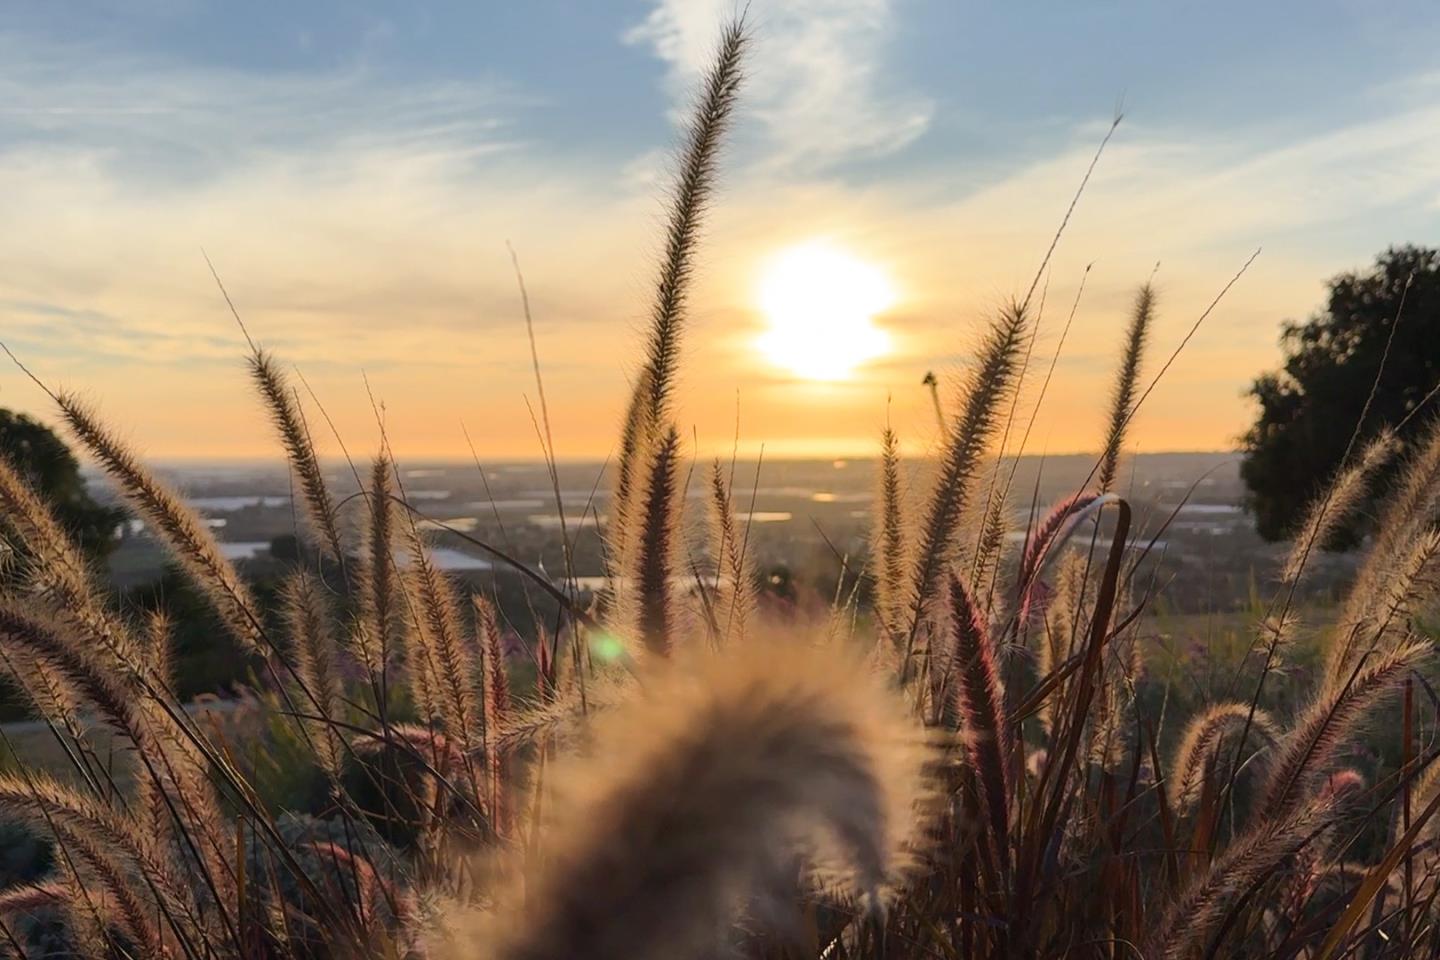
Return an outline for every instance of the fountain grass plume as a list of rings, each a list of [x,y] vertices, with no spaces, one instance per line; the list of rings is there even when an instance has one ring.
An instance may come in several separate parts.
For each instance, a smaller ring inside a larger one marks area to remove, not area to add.
[[[1027,535],[1018,570],[1020,601],[1019,607],[1021,623],[1028,623],[1032,613],[1032,603],[1037,587],[1044,588],[1039,576],[1085,513],[1103,499],[1100,495],[1081,493],[1064,499],[1055,505],[1041,522]]]
[[[1311,505],[1299,528],[1282,572],[1282,580],[1286,583],[1295,583],[1299,581],[1314,550],[1324,547],[1338,526],[1350,516],[1364,497],[1375,474],[1394,454],[1399,447],[1394,432],[1386,427],[1369,443],[1353,463],[1343,467],[1321,495]]]
[[[1159,960],[1183,960],[1194,955],[1217,930],[1234,900],[1267,874],[1275,871],[1333,820],[1333,803],[1323,799],[1305,803],[1286,815],[1267,817],[1231,843],[1217,859],[1182,890],[1156,925],[1140,955]]]
[[[742,17],[725,26],[716,54],[706,75],[685,134],[667,215],[664,249],[651,310],[644,365],[635,385],[622,430],[614,508],[619,519],[627,520],[635,492],[634,481],[637,458],[643,456],[649,441],[668,419],[668,404],[673,389],[685,312],[703,218],[713,192],[721,144],[733,113],[742,77],[742,63],[749,35]],[[628,534],[628,522],[618,524],[622,537]]]
[[[56,618],[34,610],[34,604],[26,604],[23,609],[12,600],[0,600],[0,645],[9,657],[19,655],[45,667],[36,677],[37,681],[48,681],[52,674],[59,682],[53,695],[46,686],[45,698],[78,698],[78,704],[93,710],[118,732],[129,738],[141,750],[150,743],[136,708],[135,687],[126,681],[126,670],[132,677],[138,669],[136,664],[121,665],[96,662],[90,649],[70,635]]]
[[[945,593],[941,588],[953,552],[956,530],[968,500],[981,457],[988,448],[998,427],[1000,403],[1013,386],[1029,325],[1028,313],[1019,304],[1011,304],[989,328],[978,351],[977,362],[968,380],[959,417],[953,417],[933,489],[926,502],[913,558],[908,592],[911,604],[907,643],[912,645],[928,603]]]
[[[997,468],[988,486],[985,498],[985,511],[980,527],[975,553],[970,563],[970,579],[973,590],[977,597],[983,595],[985,608],[990,610],[994,597],[994,588],[1005,553],[1005,538],[1010,521],[1009,485],[1007,480],[999,477],[998,458]]]
[[[645,392],[644,421],[653,427],[664,422],[678,362],[679,343],[702,219],[713,191],[720,146],[735,106],[742,77],[741,64],[748,37],[743,21],[736,20],[725,27],[714,59],[702,84],[702,91],[687,129],[666,228],[665,248],[653,304],[642,386]]]
[[[0,522],[17,537],[24,550],[19,572],[23,580],[39,595],[49,600],[52,609],[67,625],[99,642],[119,663],[133,659],[136,649],[134,637],[126,624],[112,613],[96,590],[89,566],[69,533],[65,531],[50,509],[16,468],[4,457],[0,455]]]
[[[22,777],[0,773],[0,809],[43,833],[49,833],[62,843],[68,837],[81,837],[113,862],[117,871],[136,870],[156,895],[162,898],[169,916],[194,918],[195,912],[190,885],[152,838],[144,835],[136,821],[100,802],[83,796],[66,786],[31,772]]]
[[[494,606],[482,596],[475,594],[472,599],[482,661],[483,719],[487,738],[497,738],[509,720],[512,704],[506,660]]]
[[[964,582],[953,576],[950,582],[950,609],[954,665],[952,671],[957,713],[961,721],[963,738],[978,780],[994,843],[1003,858],[1008,857],[1009,815],[1009,761],[1012,737],[1004,713],[1004,692],[1001,685],[997,652],[984,616]]]
[[[381,453],[372,462],[367,500],[368,522],[365,526],[362,547],[355,568],[355,580],[357,615],[353,633],[353,643],[377,704],[377,713],[383,715],[391,663],[397,652],[397,572],[393,553],[395,541],[390,459]]]
[[[9,662],[30,663],[38,669],[26,676],[22,688],[43,711],[51,700],[68,701],[69,714],[43,716],[58,720],[78,739],[82,736],[79,724],[69,720],[81,707],[93,712],[131,744],[144,763],[137,780],[152,822],[168,818],[155,816],[155,803],[164,803],[165,790],[175,788],[183,793],[178,809],[183,825],[202,841],[214,845],[219,819],[206,765],[152,695],[125,681],[127,673],[111,664],[96,662],[89,649],[66,634],[65,628],[54,620],[15,607],[12,602],[0,602],[0,646]],[[140,667],[133,664],[125,666],[133,677]]]
[[[593,753],[555,772],[560,784],[543,866],[531,875],[524,901],[507,904],[471,948],[501,960],[545,960],[584,956],[593,960],[635,960],[711,956],[726,946],[741,902],[785,886],[798,855],[815,850],[848,888],[876,903],[907,865],[917,805],[924,795],[926,753],[903,707],[861,665],[831,651],[783,644],[741,656],[705,657],[652,674],[642,696],[596,719]]]
[[[86,870],[79,876],[89,889],[102,894],[105,900],[114,903],[116,915],[123,932],[131,939],[140,957],[162,958],[173,955],[166,938],[157,924],[157,913],[141,892],[145,884],[138,884],[126,866],[114,858],[111,847],[103,845],[85,831],[76,829],[68,822],[47,816],[47,824],[57,843],[64,848],[66,855]],[[100,920],[106,920],[106,910],[100,910]]]
[[[480,594],[472,594],[471,600],[477,639],[477,649],[480,665],[478,681],[486,775],[487,806],[494,831],[502,836],[507,834],[511,818],[506,791],[512,749],[503,743],[502,736],[509,727],[513,711],[507,664],[494,606]]]
[[[324,479],[302,411],[295,395],[272,355],[256,347],[249,358],[250,372],[284,448],[289,464],[299,483],[307,519],[319,538],[322,547],[336,563],[344,563],[346,552],[341,541],[334,503]]]
[[[1266,712],[1258,709],[1252,712],[1249,704],[1233,702],[1210,705],[1190,719],[1182,735],[1166,784],[1171,805],[1177,812],[1184,813],[1193,808],[1201,794],[1206,778],[1210,776],[1215,763],[1229,755],[1224,748],[1230,739],[1246,729],[1260,750],[1275,743],[1279,728]],[[1228,771],[1222,770],[1218,774],[1220,783],[1228,779]]]
[[[17,884],[0,891],[0,916],[10,916],[18,914],[32,914],[48,908],[62,907],[70,902],[70,894],[68,886],[62,882],[50,881]]]
[[[422,721],[433,734],[441,729],[454,751],[453,763],[449,749],[433,751],[429,759],[447,777],[462,778],[473,799],[482,795],[481,776],[476,766],[484,750],[483,709],[477,697],[476,672],[472,648],[465,640],[453,585],[428,553],[412,516],[409,529],[411,565],[403,580],[413,621],[408,652],[411,662],[410,672]]]
[[[1058,569],[1055,589],[1044,605],[1044,617],[1039,626],[1035,651],[1037,680],[1044,682],[1061,669],[1074,651],[1075,641],[1084,628],[1087,586],[1085,558],[1076,553],[1064,558]],[[1039,718],[1046,731],[1052,731],[1059,704],[1063,702],[1067,687],[1062,680],[1040,705]]]
[[[420,609],[417,597],[420,588],[412,571],[407,570],[399,579],[412,614],[405,636],[401,677],[417,714],[437,730],[443,725],[440,719],[440,702],[439,661],[434,645],[434,634],[424,626],[424,612]]]
[[[333,632],[334,616],[328,602],[314,576],[303,570],[292,575],[283,587],[282,609],[292,643],[290,655],[297,679],[305,688],[299,702],[307,702],[320,718],[301,721],[308,731],[310,742],[321,767],[334,782],[340,782],[344,747],[337,729],[330,721],[342,717],[343,689],[336,639]]]
[[[472,742],[472,732],[479,729],[481,714],[475,693],[473,660],[470,649],[464,641],[454,588],[448,577],[438,568],[415,532],[412,538],[412,576],[407,579],[414,587],[418,618],[412,635],[434,677],[435,715],[448,734],[459,742],[467,753],[479,748],[479,744]]]
[[[4,645],[0,650],[0,667],[23,703],[28,704],[32,716],[54,724],[76,743],[85,743],[86,724],[80,713],[83,696],[51,662],[42,655],[26,649],[12,649],[10,645]]]
[[[229,631],[251,649],[264,652],[270,649],[260,614],[248,587],[221,552],[213,536],[180,498],[148,469],[114,433],[104,426],[89,406],[71,393],[62,393],[55,396],[65,422],[79,442],[98,460],[129,502],[206,595]]]
[[[1086,751],[1090,763],[1108,774],[1115,773],[1126,754],[1127,740],[1133,729],[1132,716],[1135,684],[1143,668],[1140,646],[1131,629],[1110,637],[1102,653],[1096,693],[1092,701],[1088,727]]]
[[[639,454],[648,434],[646,377],[643,372],[639,381],[632,386],[622,427],[613,494],[611,499],[610,546],[610,564],[612,571],[624,572],[627,565],[628,544],[625,539],[632,526],[630,521],[637,478]]]
[[[573,742],[586,732],[586,723],[593,712],[611,709],[636,694],[637,688],[624,676],[612,676],[593,680],[588,683],[584,702],[577,694],[563,695],[547,702],[516,704],[510,708],[497,733],[496,749],[502,760],[541,742],[562,745]]]
[[[1373,615],[1375,609],[1383,600],[1395,564],[1408,550],[1422,530],[1433,523],[1440,503],[1440,417],[1436,417],[1406,456],[1402,470],[1380,510],[1371,547],[1361,565],[1340,616],[1341,625],[1355,625]]]
[[[1333,693],[1339,691],[1351,677],[1357,664],[1370,654],[1392,649],[1409,636],[1412,616],[1433,600],[1437,590],[1436,566],[1440,559],[1440,528],[1416,528],[1409,543],[1401,544],[1400,553],[1389,558],[1385,577],[1379,581],[1361,580],[1352,590],[1364,590],[1369,596],[1360,603],[1366,614],[1359,620],[1342,619],[1326,654],[1324,680],[1326,689]]]
[[[709,474],[710,509],[709,514],[711,548],[717,576],[717,603],[716,618],[722,642],[743,642],[746,637],[746,629],[755,606],[754,572],[746,535],[736,522],[732,493],[721,463],[717,458],[712,464]]]
[[[880,514],[876,521],[879,529],[877,559],[874,566],[876,579],[876,607],[881,627],[879,639],[896,646],[903,643],[903,622],[911,602],[906,595],[907,534],[905,503],[898,438],[893,429],[886,427],[882,435],[879,489]]]
[[[672,593],[672,579],[675,569],[675,555],[679,545],[680,477],[679,473],[680,437],[673,425],[654,447],[646,465],[646,480],[641,507],[633,519],[638,528],[631,536],[633,551],[631,579],[633,583],[634,627],[639,640],[651,654],[668,657],[673,646],[678,615]]]
[[[171,689],[176,679],[172,646],[174,625],[171,616],[162,609],[145,614],[142,630],[137,635],[140,656],[149,675],[156,679],[163,690]]]
[[[1128,425],[1133,415],[1141,361],[1149,329],[1153,319],[1155,296],[1152,284],[1146,283],[1137,292],[1125,338],[1121,363],[1112,392],[1110,415],[1097,481],[1099,493],[1110,493],[1118,472],[1119,460]]]
[[[1313,787],[1328,772],[1338,750],[1355,731],[1357,725],[1384,696],[1396,689],[1407,674],[1431,652],[1432,646],[1429,641],[1410,641],[1387,650],[1378,650],[1361,660],[1341,685],[1335,688],[1325,686],[1277,746],[1268,769],[1258,808],[1264,816],[1282,816],[1292,812],[1314,793]]]

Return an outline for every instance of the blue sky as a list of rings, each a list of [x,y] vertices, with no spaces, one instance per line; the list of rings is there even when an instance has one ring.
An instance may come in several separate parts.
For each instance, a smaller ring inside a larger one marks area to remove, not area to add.
[[[1046,129],[1068,129],[1078,118],[1103,116],[1119,100],[1152,124],[1250,135],[1274,142],[1372,116],[1386,87],[1432,72],[1440,19],[1431,3],[1018,3],[860,2],[794,4],[816,20],[870,18],[876,28],[860,43],[874,87],[929,116],[924,134],[894,158],[892,170],[913,169],[977,154],[993,165],[1045,151]],[[412,3],[336,2],[227,4],[180,0],[10,4],[5,24],[10,42],[41,44],[78,58],[90,52],[172,69],[323,81],[353,75],[357,100],[366,88],[472,84],[510,94],[521,109],[506,118],[507,131],[536,146],[625,161],[641,143],[663,144],[667,138],[665,68],[651,44],[627,36],[655,12],[649,2]],[[750,15],[760,43],[784,43],[796,34],[782,4],[754,3]],[[718,22],[728,4],[700,3],[696,17]],[[26,139],[26,130],[12,127],[6,139]]]
[[[676,120],[731,2],[643,0],[618,3],[209,3],[198,0],[6,4],[0,20],[0,169],[10,220],[0,245],[0,332],[47,377],[89,390],[158,455],[254,454],[268,448],[235,363],[239,344],[197,251],[211,252],[256,333],[303,370],[349,432],[368,430],[361,371],[381,385],[399,444],[425,454],[462,452],[459,419],[494,421],[479,432],[501,456],[534,453],[523,405],[529,373],[505,241],[516,244],[530,282],[562,448],[577,456],[605,455],[630,371]],[[1440,12],[1423,3],[947,3],[912,0],[753,0],[750,77],[706,251],[690,345],[695,361],[684,406],[703,445],[729,442],[737,390],[757,426],[749,442],[797,452],[863,448],[886,415],[886,396],[923,446],[925,397],[913,386],[930,365],[955,379],[979,326],[1004,296],[1025,287],[1117,103],[1127,115],[1051,267],[1052,302],[1069,303],[1086,263],[1096,262],[1042,433],[1050,450],[1085,449],[1099,425],[1083,400],[1103,390],[1128,295],[1158,260],[1164,318],[1156,349],[1168,349],[1255,246],[1266,251],[1164,386],[1136,435],[1145,450],[1227,446],[1245,426],[1244,383],[1276,358],[1277,324],[1316,307],[1326,275],[1365,264],[1387,243],[1434,239],[1440,224]],[[882,323],[897,347],[844,384],[801,383],[755,356],[754,276],[770,253],[821,236],[888,270],[901,294]],[[43,411],[41,399],[10,374],[0,374],[0,402]]]

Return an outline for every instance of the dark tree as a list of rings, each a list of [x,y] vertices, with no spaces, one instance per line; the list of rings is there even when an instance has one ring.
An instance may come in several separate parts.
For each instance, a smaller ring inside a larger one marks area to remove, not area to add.
[[[1282,369],[1257,377],[1249,392],[1260,406],[1257,422],[1243,438],[1245,454],[1241,470],[1259,533],[1268,540],[1283,539],[1294,532],[1308,503],[1335,473],[1378,375],[1387,340],[1398,315],[1399,323],[1370,409],[1360,427],[1360,443],[1371,437],[1384,425],[1399,426],[1440,380],[1440,250],[1404,246],[1387,250],[1368,271],[1341,274],[1330,281],[1327,306],[1304,324],[1286,323],[1280,340],[1286,358]],[[1364,529],[1362,509],[1328,546],[1352,546]],[[1399,438],[1409,447],[1432,418],[1423,411],[1405,423]],[[1372,491],[1380,497],[1396,474],[1393,467],[1379,477]]]
[[[25,415],[0,408],[0,453],[32,486],[53,509],[58,519],[87,553],[96,559],[105,556],[114,546],[116,528],[125,515],[119,509],[100,505],[90,495],[76,459],[63,441],[49,428]]]

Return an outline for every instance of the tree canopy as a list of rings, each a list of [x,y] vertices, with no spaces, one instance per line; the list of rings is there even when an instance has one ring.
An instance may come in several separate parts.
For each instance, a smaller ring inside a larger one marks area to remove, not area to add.
[[[1361,443],[1385,426],[1399,427],[1399,439],[1408,447],[1432,420],[1427,410],[1411,416],[1440,380],[1440,250],[1403,245],[1385,250],[1369,270],[1343,273],[1330,280],[1327,305],[1304,323],[1287,322],[1280,339],[1285,358],[1282,368],[1259,376],[1248,392],[1260,405],[1256,422],[1243,439],[1244,457],[1240,472],[1249,490],[1248,503],[1261,536],[1273,541],[1292,535],[1310,501],[1337,471],[1373,388],[1374,398],[1358,430]],[[1339,530],[1330,547],[1351,546],[1364,531],[1363,509]],[[1382,497],[1394,474],[1393,469],[1380,475],[1372,491]],[[1381,375],[1382,360],[1393,326],[1395,335]]]

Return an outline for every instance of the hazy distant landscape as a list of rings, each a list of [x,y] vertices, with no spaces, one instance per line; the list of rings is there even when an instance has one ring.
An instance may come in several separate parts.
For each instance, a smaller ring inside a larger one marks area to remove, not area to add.
[[[1131,460],[1121,490],[1135,505],[1139,525],[1135,549],[1148,549],[1153,566],[1164,572],[1157,596],[1163,608],[1187,613],[1232,612],[1249,606],[1256,588],[1269,585],[1289,546],[1261,541],[1243,507],[1245,491],[1238,474],[1239,454],[1220,453],[1140,454]],[[572,547],[574,575],[582,586],[595,586],[605,575],[602,535],[614,484],[601,463],[559,463],[560,509],[544,463],[508,463],[485,467],[483,479],[475,463],[418,462],[399,471],[409,502],[429,519],[496,546],[561,583],[566,576],[561,517]],[[741,460],[734,463],[736,518],[749,526],[749,540],[760,568],[784,568],[800,582],[822,591],[832,589],[844,560],[852,573],[863,571],[877,486],[877,460],[775,460],[758,464]],[[263,569],[273,564],[272,545],[284,546],[298,532],[287,470],[282,463],[175,463],[160,467],[210,526],[230,558]],[[1019,545],[1034,513],[1042,517],[1055,502],[1082,489],[1096,462],[1092,455],[1007,458],[1001,476],[1014,472],[1009,536]],[[440,567],[491,588],[517,575],[474,544],[432,525],[428,535]],[[166,555],[138,523],[131,526],[108,562],[117,586],[134,586],[157,578]],[[1327,597],[1354,566],[1353,556],[1323,554],[1306,594]],[[355,477],[346,463],[328,463],[326,478],[341,499],[356,490]],[[703,484],[693,478],[687,496],[697,503],[706,496]],[[909,467],[913,484],[925,482],[924,465]],[[95,477],[95,490],[105,491],[103,478]]]

